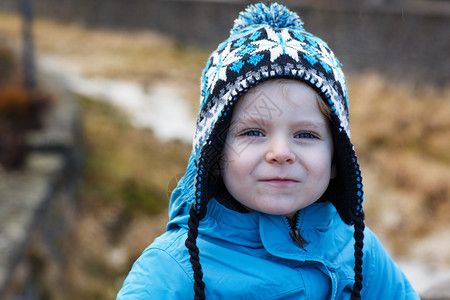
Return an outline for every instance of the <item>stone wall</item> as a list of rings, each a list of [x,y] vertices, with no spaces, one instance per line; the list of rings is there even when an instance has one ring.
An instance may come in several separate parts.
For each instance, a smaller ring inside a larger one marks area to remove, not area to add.
[[[70,228],[75,223],[78,186],[81,171],[80,124],[78,110],[76,104],[67,94],[63,97],[57,97],[56,101],[46,115],[44,128],[29,135],[27,144],[29,153],[26,160],[26,164],[23,169],[0,173],[0,299],[43,299],[45,294],[39,282],[43,276],[54,276],[55,282],[64,275],[61,262],[65,259],[65,248],[69,240]]]
[[[362,1],[336,5],[336,1],[297,1],[287,0],[278,2],[287,4],[291,9],[297,11],[304,21],[307,29],[325,40],[338,56],[346,72],[376,71],[395,81],[443,85],[450,83],[450,61],[448,51],[450,47],[450,3],[443,1]],[[212,50],[217,44],[228,36],[228,32],[238,14],[247,4],[256,1],[184,0],[110,0],[106,1],[94,0],[34,0],[37,15],[49,17],[65,21],[76,21],[91,27],[101,27],[125,29],[153,29],[174,36],[181,43],[187,43]],[[17,5],[15,0],[1,0],[0,9],[13,10]]]

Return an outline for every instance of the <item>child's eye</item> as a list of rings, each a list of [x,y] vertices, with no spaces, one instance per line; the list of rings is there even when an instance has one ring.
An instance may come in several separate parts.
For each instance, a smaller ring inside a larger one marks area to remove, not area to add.
[[[239,135],[243,136],[260,137],[264,136],[263,132],[259,130],[255,129],[248,129],[250,130],[246,130],[240,133],[242,134]]]
[[[319,137],[315,134],[311,132],[299,132],[301,133],[297,133],[294,137],[294,138],[305,139],[312,139],[317,138]]]

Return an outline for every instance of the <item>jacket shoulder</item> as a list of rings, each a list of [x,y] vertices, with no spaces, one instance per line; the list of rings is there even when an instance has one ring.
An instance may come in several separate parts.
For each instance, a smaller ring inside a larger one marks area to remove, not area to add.
[[[376,236],[369,228],[366,228],[364,242],[363,269],[363,283],[364,285],[362,293],[369,297],[373,297],[377,299],[420,299],[418,295],[414,290],[410,283],[398,265],[397,265]]]
[[[146,299],[150,298],[157,299],[186,299],[193,298],[193,278],[187,250],[184,245],[184,241],[186,236],[186,230],[181,229],[179,230],[166,232],[147,247],[133,265],[118,294],[116,299]]]

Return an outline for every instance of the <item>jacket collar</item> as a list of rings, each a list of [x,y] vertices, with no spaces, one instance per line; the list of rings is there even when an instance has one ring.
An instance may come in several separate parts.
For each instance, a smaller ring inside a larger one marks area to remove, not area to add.
[[[332,204],[328,202],[324,203],[315,203],[299,211],[298,227],[303,237],[310,243],[305,246],[305,251],[300,248],[291,238],[289,234],[290,229],[286,217],[255,212],[241,213],[227,208],[218,202],[213,198],[208,204],[207,216],[200,222],[199,229],[199,233],[205,237],[253,249],[258,248],[263,248],[272,255],[284,258],[298,260],[320,260],[324,257],[320,243],[319,235],[327,232],[334,223],[341,220]],[[187,223],[181,226],[187,228]]]

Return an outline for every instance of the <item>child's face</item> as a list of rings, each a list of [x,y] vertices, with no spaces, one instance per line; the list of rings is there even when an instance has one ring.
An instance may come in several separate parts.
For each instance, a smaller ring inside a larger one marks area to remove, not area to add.
[[[315,92],[307,85],[295,80],[270,80],[260,84],[243,95],[236,105],[233,114],[224,149],[224,160],[222,164],[222,175],[226,187],[234,198],[249,209],[271,214],[292,216],[299,210],[317,201],[327,189],[332,173],[333,142],[329,123],[326,117],[320,111]]]

